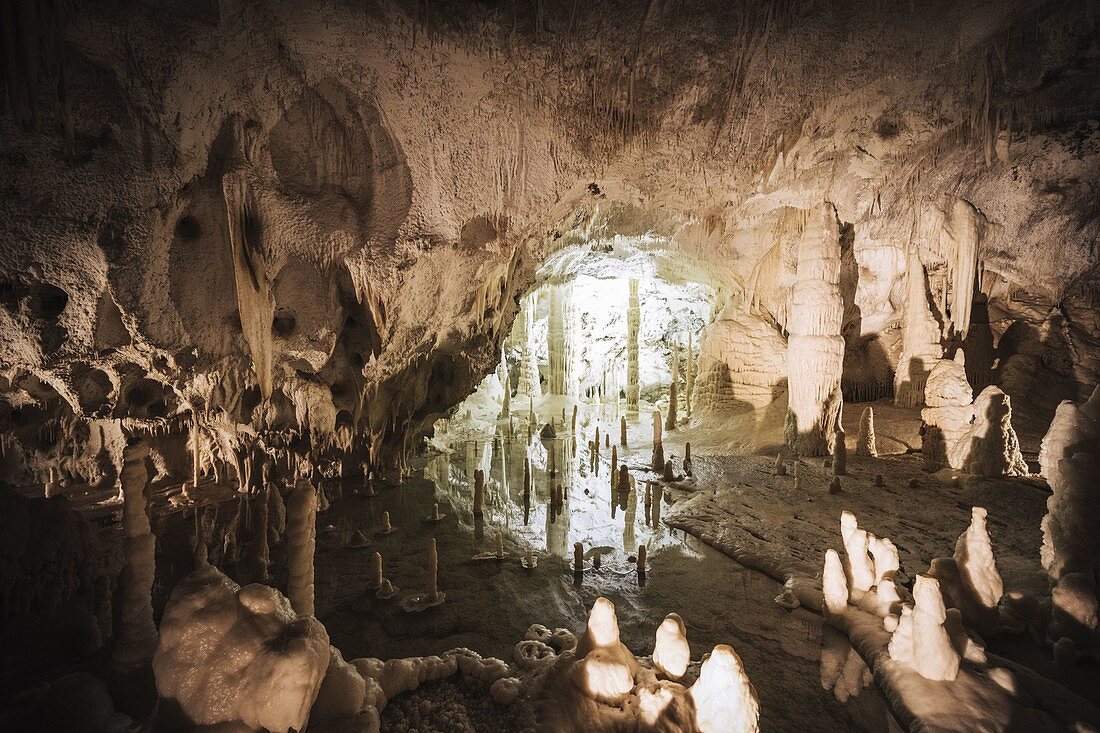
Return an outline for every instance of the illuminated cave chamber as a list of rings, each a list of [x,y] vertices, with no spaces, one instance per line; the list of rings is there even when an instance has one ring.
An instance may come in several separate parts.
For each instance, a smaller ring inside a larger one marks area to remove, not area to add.
[[[0,730],[211,730],[338,733],[419,730],[746,732],[1100,730],[1100,443],[1100,53],[1097,2],[793,2],[766,0],[289,3],[166,0],[154,3],[5,2],[0,18]]]

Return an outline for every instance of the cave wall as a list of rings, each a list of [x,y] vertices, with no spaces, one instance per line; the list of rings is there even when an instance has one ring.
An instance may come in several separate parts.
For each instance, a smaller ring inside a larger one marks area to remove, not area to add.
[[[532,4],[291,3],[269,2],[111,4],[61,13],[51,5],[9,26],[0,166],[0,334],[4,431],[29,436],[109,415],[156,423],[186,411],[222,409],[237,422],[261,424],[261,398],[319,400],[319,413],[346,411],[381,450],[458,402],[496,364],[519,300],[549,256],[568,244],[615,236],[654,235],[703,268],[722,298],[740,298],[741,312],[701,347],[701,390],[707,353],[737,373],[720,346],[764,328],[766,344],[785,341],[798,244],[808,214],[826,200],[835,208],[842,240],[846,390],[885,395],[900,354],[908,269],[914,255],[928,275],[929,302],[945,343],[966,343],[972,316],[971,282],[976,282],[994,322],[1023,297],[1040,300],[1039,329],[1057,307],[1073,357],[1057,367],[1079,386],[1097,381],[1096,300],[1100,140],[1096,13],[1092,3],[932,2],[896,9],[877,3],[682,3]],[[5,472],[10,480],[31,481],[67,450],[59,440],[38,446]],[[83,463],[111,463],[106,447]]]

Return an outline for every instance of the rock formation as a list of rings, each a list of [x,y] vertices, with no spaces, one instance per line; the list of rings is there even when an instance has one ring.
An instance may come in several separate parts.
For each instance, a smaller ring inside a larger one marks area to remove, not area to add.
[[[787,359],[788,405],[785,432],[788,447],[799,456],[823,455],[833,451],[834,432],[842,402],[840,383],[844,349],[844,341],[841,332],[843,305],[839,291],[840,263],[839,236],[835,208],[823,203],[811,214],[799,243],[797,277],[791,295]]]

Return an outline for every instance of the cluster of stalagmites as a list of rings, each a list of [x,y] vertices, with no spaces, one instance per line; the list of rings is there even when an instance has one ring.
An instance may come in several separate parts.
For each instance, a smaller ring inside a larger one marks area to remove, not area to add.
[[[986,510],[975,506],[967,531],[958,539],[953,557],[933,559],[929,572],[916,577],[911,596],[896,582],[900,566],[897,548],[887,539],[880,539],[860,527],[852,513],[844,512],[841,519],[841,531],[845,552],[844,561],[833,549],[826,552],[822,583],[826,618],[844,627],[844,620],[850,605],[883,619],[883,627],[892,634],[888,650],[891,659],[912,669],[926,679],[941,681],[954,680],[958,674],[961,656],[984,661],[979,646],[966,634],[963,624],[985,631],[996,631],[999,623],[999,607],[1004,590],[992,551],[992,543],[986,527]]]
[[[993,385],[987,387],[974,399],[966,374],[963,352],[960,348],[954,359],[937,360],[927,376],[924,386],[924,398],[927,405],[922,411],[922,453],[926,468],[933,471],[948,467],[983,476],[1018,476],[1027,474],[1027,467],[1020,450],[1018,438],[1011,424],[1011,402],[1009,396]]]

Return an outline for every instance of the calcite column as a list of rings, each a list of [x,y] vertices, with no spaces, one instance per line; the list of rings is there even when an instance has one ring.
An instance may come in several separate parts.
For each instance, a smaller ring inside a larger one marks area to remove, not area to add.
[[[125,671],[138,669],[151,663],[157,640],[157,630],[153,618],[152,591],[155,575],[155,539],[149,520],[147,487],[148,477],[145,462],[150,450],[143,441],[138,440],[126,446],[123,453],[124,461],[120,479],[123,502],[123,553],[127,563],[119,577],[117,602],[119,606],[117,632],[112,660],[117,667]]]
[[[570,395],[572,378],[571,349],[572,330],[571,325],[570,292],[569,286],[551,286],[548,318],[549,392],[556,395]]]
[[[314,556],[316,544],[316,515],[318,506],[316,492],[307,479],[299,479],[289,496],[287,506],[288,597],[295,612],[302,616],[314,616]]]
[[[536,358],[536,349],[534,329],[538,299],[538,290],[530,294],[525,298],[523,307],[518,317],[522,340],[521,350],[520,373],[516,395],[523,395],[538,399],[542,394],[538,364]]]
[[[832,450],[842,398],[840,389],[844,350],[844,340],[842,335],[843,303],[839,287],[841,265],[840,258],[839,228],[834,207],[825,202],[810,214],[800,242],[795,284],[790,297],[787,362],[788,386],[788,408],[785,427],[786,444],[796,454],[802,456],[825,455]]]
[[[906,298],[902,329],[902,352],[895,371],[895,404],[906,407],[912,407],[925,404],[925,385],[929,372],[944,355],[940,339],[940,329],[929,307],[924,268],[915,247],[908,256]]]
[[[686,356],[685,384],[684,399],[685,415],[689,420],[692,416],[692,406],[695,375],[695,369],[693,347],[693,336],[689,331],[688,338]]]
[[[673,344],[671,355],[671,376],[669,394],[669,407],[665,426],[667,430],[671,431],[676,429],[678,417],[679,363],[679,350],[678,345]]]
[[[638,283],[637,279],[630,279],[629,284],[629,292],[627,312],[627,374],[626,397],[628,412],[637,413],[639,409],[639,341],[640,319],[640,305],[638,291]]]

